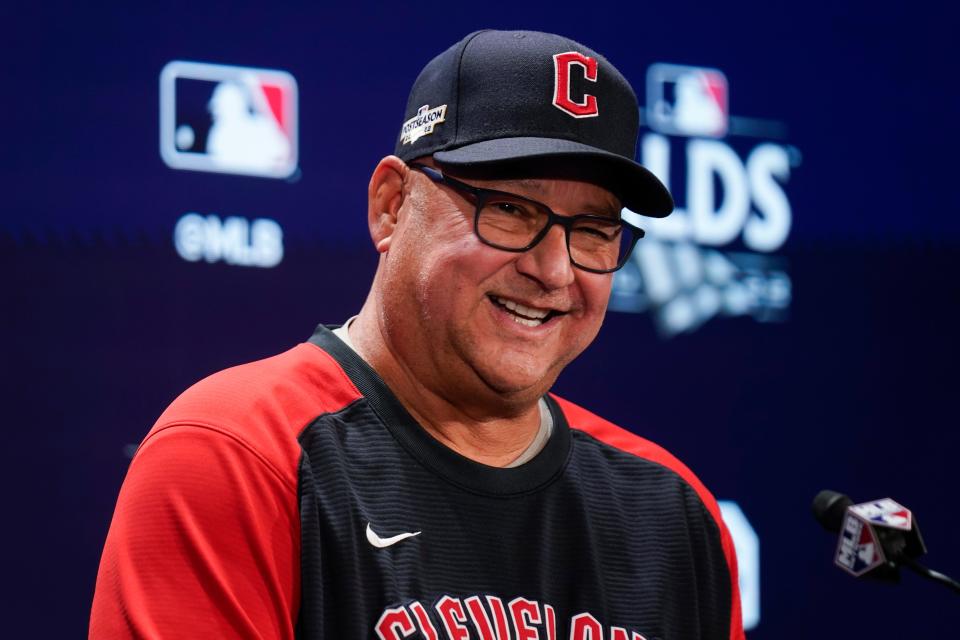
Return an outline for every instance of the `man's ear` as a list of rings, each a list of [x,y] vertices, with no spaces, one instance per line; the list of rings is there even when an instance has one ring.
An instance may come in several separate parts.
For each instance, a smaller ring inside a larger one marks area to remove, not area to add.
[[[397,226],[399,211],[403,202],[403,183],[407,168],[406,164],[396,156],[391,155],[383,158],[378,164],[371,177],[368,189],[368,224],[371,237],[378,252],[383,253],[389,250],[392,238]]]

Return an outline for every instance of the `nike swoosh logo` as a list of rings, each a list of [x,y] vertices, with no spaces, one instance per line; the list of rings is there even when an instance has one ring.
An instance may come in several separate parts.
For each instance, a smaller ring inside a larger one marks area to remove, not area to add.
[[[378,536],[372,529],[369,522],[366,529],[366,536],[369,543],[375,547],[380,548],[385,548],[395,544],[405,539],[419,535],[421,531],[413,532],[407,532],[385,538]]]

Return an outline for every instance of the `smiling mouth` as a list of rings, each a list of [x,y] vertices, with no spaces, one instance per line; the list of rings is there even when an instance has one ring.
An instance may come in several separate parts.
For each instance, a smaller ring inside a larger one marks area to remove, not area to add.
[[[562,315],[564,313],[550,309],[540,309],[526,306],[511,300],[492,295],[487,295],[492,303],[503,310],[511,316],[513,320],[519,324],[530,327],[536,327],[546,323],[555,317]]]

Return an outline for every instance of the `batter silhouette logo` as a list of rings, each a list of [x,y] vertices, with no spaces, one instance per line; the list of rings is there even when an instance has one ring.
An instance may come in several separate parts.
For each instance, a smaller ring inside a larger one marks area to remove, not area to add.
[[[163,160],[170,168],[258,176],[272,178],[288,178],[296,172],[298,164],[297,124],[297,85],[294,77],[285,71],[173,60],[163,68],[160,77],[160,149]]]
[[[649,99],[649,123],[651,128],[668,135],[678,135],[714,137],[722,137],[727,133],[729,116],[728,111],[728,87],[725,75],[716,69],[669,64],[654,64],[649,68],[647,78],[647,91]]]

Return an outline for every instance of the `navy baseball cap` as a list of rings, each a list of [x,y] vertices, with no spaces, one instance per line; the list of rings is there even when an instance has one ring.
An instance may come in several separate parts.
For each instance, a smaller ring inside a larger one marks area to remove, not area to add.
[[[653,217],[665,217],[675,207],[669,191],[652,173],[634,160],[639,126],[639,103],[629,83],[609,61],[589,48],[565,37],[541,32],[484,30],[472,33],[428,63],[416,79],[408,99],[405,117],[394,153],[405,162],[430,155],[443,167],[470,169],[548,165],[570,167],[611,190],[631,211]]]

